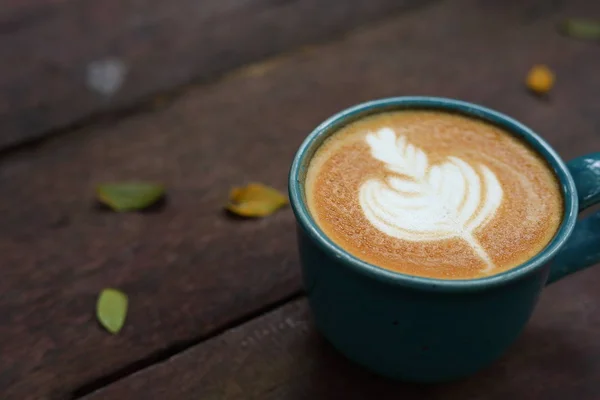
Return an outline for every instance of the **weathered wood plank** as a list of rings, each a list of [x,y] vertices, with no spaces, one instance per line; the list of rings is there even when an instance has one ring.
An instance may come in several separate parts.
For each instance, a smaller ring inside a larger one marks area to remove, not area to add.
[[[426,2],[411,0],[329,1],[326,7],[320,0],[212,0],[208,1],[186,0],[165,1],[161,0],[52,0],[9,0],[0,11],[0,138],[0,149],[51,133],[56,129],[73,123],[91,114],[129,106],[146,96],[184,84],[193,79],[207,79],[230,69],[304,44],[318,42],[357,26]]]
[[[428,94],[451,96],[482,103],[513,115],[540,132],[567,158],[598,147],[600,56],[596,45],[566,39],[555,34],[554,21],[578,10],[582,14],[598,12],[599,3],[571,2],[533,13],[520,2],[493,3],[473,0],[447,1],[392,20],[334,43],[246,69],[216,84],[194,88],[164,109],[46,141],[42,146],[9,156],[0,163],[0,189],[2,276],[0,285],[0,390],[3,399],[65,398],[69,392],[133,371],[170,354],[274,302],[278,302],[300,289],[291,211],[286,210],[261,221],[230,220],[220,211],[230,186],[255,179],[285,189],[288,166],[299,143],[316,124],[335,111],[359,101],[389,95]],[[160,213],[114,215],[93,210],[93,185],[99,181],[136,178],[164,181],[170,190],[168,206]],[[96,293],[105,286],[118,286],[131,296],[131,310],[125,329],[120,336],[112,337],[97,327],[93,312]],[[522,80],[529,66],[544,61],[557,70],[558,84],[548,101],[540,101],[524,91]]]
[[[178,400],[207,399],[231,400],[238,399],[352,399],[376,398],[380,399],[419,398],[446,400],[565,399],[594,400],[600,398],[600,343],[597,338],[600,327],[600,305],[597,298],[597,288],[600,283],[600,270],[589,270],[547,290],[523,335],[504,357],[480,373],[459,382],[440,385],[418,385],[394,382],[376,376],[351,363],[333,349],[315,330],[310,319],[305,300],[296,301],[262,317],[227,332],[165,362],[149,368],[86,397],[85,400],[173,398]]]

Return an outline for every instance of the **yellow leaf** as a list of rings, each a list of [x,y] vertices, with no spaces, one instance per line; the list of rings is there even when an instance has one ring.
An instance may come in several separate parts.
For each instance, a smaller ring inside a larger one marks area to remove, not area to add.
[[[555,77],[553,72],[545,65],[535,65],[529,72],[526,79],[526,84],[529,89],[538,94],[544,94],[549,92],[554,85]]]
[[[259,183],[251,183],[244,187],[236,187],[231,190],[229,198],[229,202],[226,209],[234,214],[245,217],[264,217],[273,213],[288,203],[287,197],[275,189]]]

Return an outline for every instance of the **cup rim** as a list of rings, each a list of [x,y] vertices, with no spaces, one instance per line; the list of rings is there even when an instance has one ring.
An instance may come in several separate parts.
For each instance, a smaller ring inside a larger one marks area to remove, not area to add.
[[[383,98],[357,104],[338,112],[321,123],[308,135],[295,154],[289,173],[288,189],[292,208],[299,225],[317,246],[332,257],[340,261],[348,268],[360,274],[390,284],[432,291],[459,292],[485,289],[505,284],[529,275],[546,265],[567,241],[576,223],[578,211],[578,200],[575,183],[564,162],[551,146],[527,126],[504,114],[480,105],[450,98],[421,96],[404,96]],[[445,111],[461,114],[489,122],[522,139],[544,158],[549,166],[553,169],[561,187],[564,202],[564,216],[557,232],[550,242],[536,255],[524,263],[501,273],[481,278],[453,280],[423,277],[396,272],[380,267],[357,258],[329,239],[312,218],[304,199],[303,179],[312,155],[322,140],[345,125],[364,116],[390,110],[401,110],[404,109],[417,109]]]

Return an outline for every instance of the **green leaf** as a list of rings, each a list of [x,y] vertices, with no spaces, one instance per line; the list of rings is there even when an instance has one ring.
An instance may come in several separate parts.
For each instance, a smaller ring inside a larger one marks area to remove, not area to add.
[[[593,40],[600,40],[600,21],[596,21],[577,19],[569,19],[560,24],[560,29],[565,35],[576,38],[580,39]]]
[[[126,318],[128,306],[128,298],[124,293],[118,290],[110,288],[105,288],[100,294],[97,301],[96,310],[97,319],[102,326],[113,335],[119,332],[123,326]]]
[[[125,182],[121,183],[112,183],[102,184],[97,187],[97,196],[99,201],[113,209],[114,211],[121,212],[139,210],[144,209],[154,204],[163,197],[165,193],[165,189],[163,185],[153,183],[137,182]]]

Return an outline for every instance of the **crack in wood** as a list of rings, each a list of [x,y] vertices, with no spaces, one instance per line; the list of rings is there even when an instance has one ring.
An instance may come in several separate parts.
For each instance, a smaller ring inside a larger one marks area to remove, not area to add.
[[[104,387],[123,379],[151,366],[162,363],[174,356],[198,345],[205,341],[218,336],[232,329],[270,312],[288,303],[295,301],[303,296],[303,291],[299,290],[292,293],[275,302],[266,305],[250,313],[229,322],[202,336],[186,340],[178,341],[143,358],[135,361],[115,371],[87,382],[72,391],[69,400],[75,400],[86,396]]]

